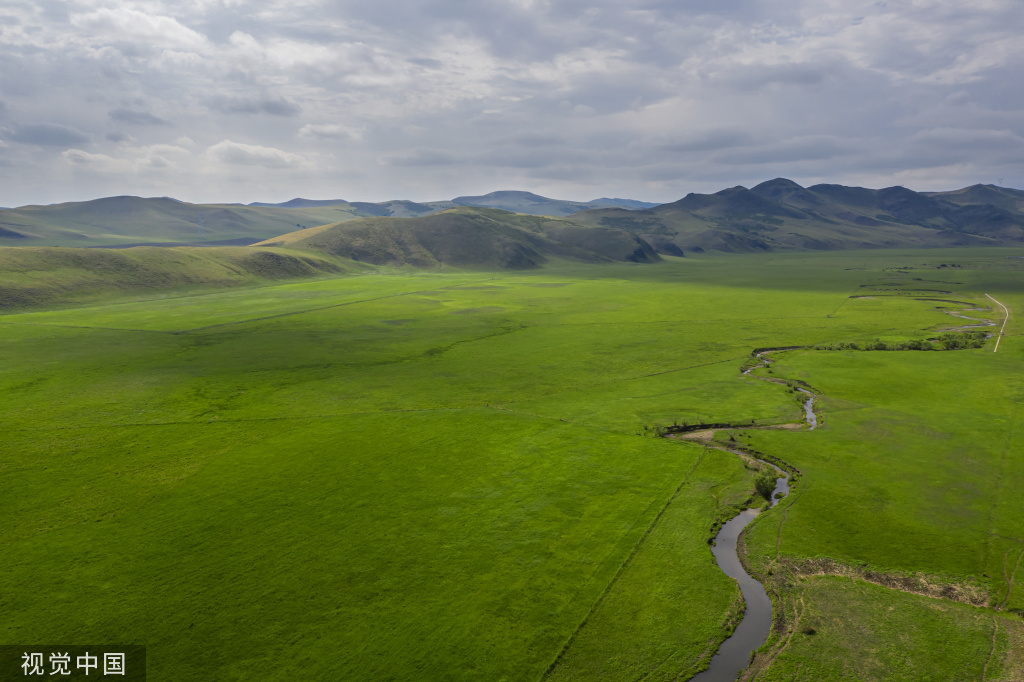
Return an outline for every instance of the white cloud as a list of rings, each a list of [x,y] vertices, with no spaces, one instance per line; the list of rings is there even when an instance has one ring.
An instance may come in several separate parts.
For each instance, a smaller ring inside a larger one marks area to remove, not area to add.
[[[90,172],[110,173],[115,172],[130,172],[135,165],[125,160],[112,157],[108,155],[91,153],[75,148],[64,150],[60,157],[73,166],[86,169]]]
[[[126,7],[101,8],[92,12],[73,14],[70,19],[72,25],[95,38],[104,38],[135,43],[142,43],[162,48],[184,48],[199,49],[207,47],[207,38],[200,33],[183,25],[174,17],[150,14]]]
[[[148,169],[173,169],[190,160],[191,153],[181,146],[164,144],[133,147],[125,145],[120,146],[116,156],[99,153],[93,153],[75,148],[64,150],[60,156],[71,167],[90,172],[109,174],[132,173],[142,172]]]
[[[299,130],[298,134],[300,138],[327,140],[358,140],[362,139],[364,131],[339,124],[306,124]]]
[[[205,154],[209,158],[229,165],[253,166],[274,169],[281,169],[298,167],[304,165],[305,159],[300,155],[288,152],[277,148],[239,143],[226,139],[208,148]]]

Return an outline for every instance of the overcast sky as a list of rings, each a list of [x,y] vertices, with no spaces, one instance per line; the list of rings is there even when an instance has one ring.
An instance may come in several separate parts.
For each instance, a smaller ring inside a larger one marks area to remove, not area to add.
[[[902,184],[917,190],[951,189],[979,182],[1024,187],[1024,8],[1022,0],[585,0],[260,0],[103,1],[4,0],[0,8],[0,206],[13,206],[119,195],[171,196],[190,201],[279,201],[297,197],[377,201],[392,198],[431,200],[503,189],[523,189],[558,198],[586,200],[606,195],[669,202],[686,194],[787,176],[805,185],[828,182],[878,187]]]

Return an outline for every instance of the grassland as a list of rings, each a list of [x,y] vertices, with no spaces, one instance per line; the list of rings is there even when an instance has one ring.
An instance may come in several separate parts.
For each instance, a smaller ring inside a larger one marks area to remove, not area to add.
[[[737,588],[718,572],[706,543],[712,525],[752,495],[754,473],[732,454],[653,437],[654,427],[681,421],[780,423],[799,419],[800,405],[783,388],[738,373],[752,348],[923,337],[959,323],[933,298],[982,302],[987,291],[1014,311],[1024,309],[1019,252],[974,250],[706,256],[646,265],[560,263],[532,273],[382,271],[335,278],[147,300],[119,300],[1,315],[0,442],[0,637],[5,642],[83,641],[148,643],[152,679],[407,679],[572,680],[672,679],[696,670],[737,613]],[[824,427],[812,432],[743,431],[741,440],[798,466],[805,475],[793,498],[762,518],[747,535],[752,566],[793,565],[813,558],[968,583],[989,596],[981,608],[851,581],[792,573],[777,589],[786,608],[801,601],[820,635],[777,635],[761,658],[773,680],[808,674],[884,679],[883,670],[943,640],[950,660],[975,677],[977,652],[989,653],[988,679],[1012,679],[1024,589],[1007,590],[1001,562],[1023,546],[1013,480],[1020,480],[1021,329],[1012,318],[1000,349],[929,352],[797,351],[779,357],[771,376],[803,379],[819,390]],[[911,634],[883,621],[892,606],[917,628]],[[851,640],[842,629],[860,621],[875,635]],[[879,663],[850,667],[842,662],[858,655]]]

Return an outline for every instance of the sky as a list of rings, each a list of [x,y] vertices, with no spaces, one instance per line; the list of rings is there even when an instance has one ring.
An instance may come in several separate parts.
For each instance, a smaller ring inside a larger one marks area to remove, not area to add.
[[[282,201],[295,197],[373,201],[392,199],[433,200],[512,189],[583,201],[605,196],[667,202],[686,195],[786,176],[806,186],[821,182],[878,187],[901,184],[916,190],[946,190],[984,182],[1024,188],[1024,5],[1020,0],[633,0],[177,0],[173,1],[4,0],[0,8],[0,207],[82,200],[114,195],[169,196],[192,202]]]

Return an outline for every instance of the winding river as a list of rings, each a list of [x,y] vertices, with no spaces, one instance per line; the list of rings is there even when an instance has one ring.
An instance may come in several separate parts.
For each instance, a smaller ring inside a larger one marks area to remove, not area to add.
[[[740,533],[761,511],[757,509],[746,509],[726,523],[717,534],[712,551],[719,566],[725,574],[737,581],[746,605],[743,618],[730,637],[724,641],[712,659],[708,669],[691,678],[691,682],[734,682],[739,674],[749,664],[751,653],[766,642],[772,625],[772,604],[762,584],[748,575],[740,562],[737,552],[737,544]],[[774,493],[788,494],[788,475],[782,470],[767,462],[763,462],[776,469],[780,476],[777,480]],[[771,505],[775,506],[781,499],[773,495]],[[740,455],[739,451],[729,450]]]
[[[743,618],[730,637],[724,641],[712,659],[708,669],[691,678],[691,682],[735,682],[740,673],[749,665],[752,653],[766,642],[772,626],[772,605],[763,585],[748,575],[741,564],[737,552],[738,539],[744,528],[759,515],[760,509],[746,509],[724,524],[715,538],[712,552],[719,566],[724,573],[738,582],[746,606]],[[789,492],[788,473],[773,464],[760,459],[756,460],[775,469],[779,475],[771,501],[772,508]],[[814,393],[806,388],[795,387],[808,397],[803,404],[806,422],[811,430],[817,427],[817,417],[814,411]],[[968,317],[959,312],[949,312],[952,316],[979,323],[950,330],[957,331],[995,326],[999,323],[983,319]],[[743,371],[748,376],[754,369],[770,366],[770,361],[760,353],[756,353],[759,363]],[[779,379],[756,377],[774,383],[785,383]],[[734,454],[750,457],[749,453],[730,449]],[[981,307],[968,310],[983,310]]]
[[[724,641],[712,659],[708,669],[691,678],[691,682],[734,682],[741,671],[749,665],[752,653],[766,642],[772,626],[772,604],[762,584],[749,576],[744,569],[737,554],[738,538],[745,527],[759,515],[760,509],[746,509],[724,524],[715,538],[712,552],[719,566],[724,573],[738,582],[745,604],[744,616],[731,636]],[[789,478],[786,472],[773,464],[762,460],[756,460],[775,469],[778,474],[771,502],[772,508],[789,493]],[[813,410],[814,394],[806,389],[797,388],[809,397],[804,403],[805,419],[810,429],[817,428],[817,418]],[[750,457],[749,453],[730,449],[734,454]],[[758,354],[763,367],[769,363]],[[748,374],[753,368],[743,372]]]

